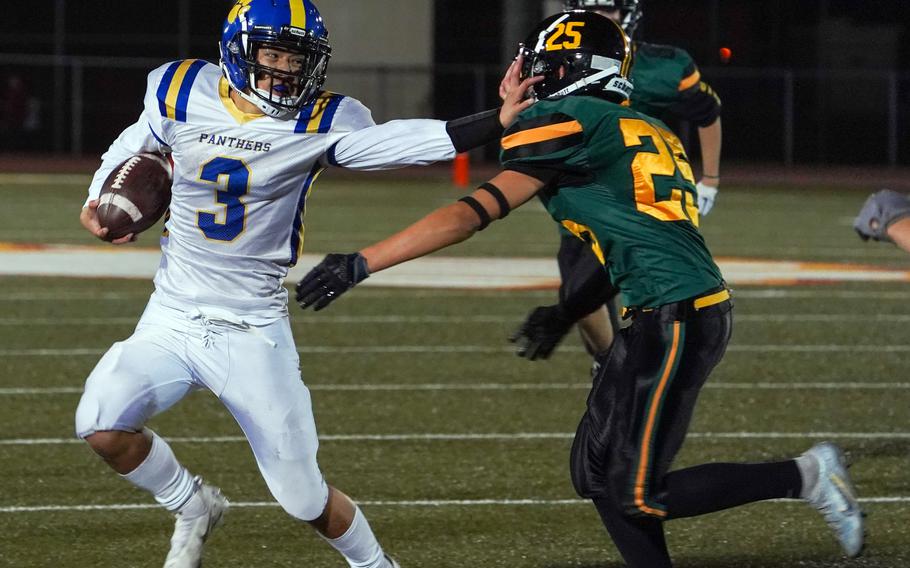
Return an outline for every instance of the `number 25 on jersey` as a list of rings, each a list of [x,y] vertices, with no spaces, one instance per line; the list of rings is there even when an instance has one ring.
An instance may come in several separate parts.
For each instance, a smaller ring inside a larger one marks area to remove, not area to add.
[[[681,143],[673,133],[655,126],[644,120],[624,118],[618,122],[626,148],[642,147],[632,160],[631,169],[634,182],[634,193],[637,209],[641,212],[663,221],[678,221],[689,220],[697,227],[699,220],[694,189],[695,180],[691,167],[688,163]],[[653,149],[646,143],[649,138]]]

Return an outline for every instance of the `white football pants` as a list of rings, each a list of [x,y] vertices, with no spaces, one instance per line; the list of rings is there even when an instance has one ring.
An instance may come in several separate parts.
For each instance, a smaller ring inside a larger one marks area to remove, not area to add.
[[[318,442],[309,391],[301,379],[298,355],[287,317],[262,325],[252,326],[230,312],[206,308],[184,311],[161,305],[153,296],[131,337],[112,346],[100,360],[87,380],[76,414],[76,434],[83,438],[97,431],[116,430],[138,432],[150,418],[170,408],[192,390],[206,388],[217,396],[237,421],[249,441],[261,472],[273,496],[290,515],[305,521],[313,520],[322,514],[328,499],[328,489],[317,463]]]

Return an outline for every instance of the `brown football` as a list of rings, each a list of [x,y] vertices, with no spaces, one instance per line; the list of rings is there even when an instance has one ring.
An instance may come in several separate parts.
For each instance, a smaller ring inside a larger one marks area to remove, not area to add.
[[[104,239],[110,241],[132,233],[137,234],[153,226],[167,210],[170,204],[172,179],[171,166],[167,158],[159,154],[141,153],[130,157],[112,170],[102,186],[97,212],[100,225],[110,230]]]

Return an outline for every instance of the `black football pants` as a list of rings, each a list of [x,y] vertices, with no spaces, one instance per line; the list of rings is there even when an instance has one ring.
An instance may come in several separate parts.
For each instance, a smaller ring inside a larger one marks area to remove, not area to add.
[[[566,313],[575,319],[586,316],[606,304],[614,334],[620,328],[615,299],[618,295],[618,290],[610,280],[609,275],[592,250],[590,244],[573,235],[562,234],[557,259],[561,280],[559,295],[559,303]]]
[[[704,514],[764,499],[798,496],[802,483],[794,460],[763,464],[708,464],[671,472],[670,467],[685,438],[700,389],[724,353],[732,330],[732,304],[727,301],[696,311],[690,302],[680,302],[635,315],[632,325],[620,331],[596,378],[573,444],[571,459],[572,482],[580,496],[592,499],[606,527],[628,565],[634,568],[662,568],[672,566],[661,526],[665,520]]]

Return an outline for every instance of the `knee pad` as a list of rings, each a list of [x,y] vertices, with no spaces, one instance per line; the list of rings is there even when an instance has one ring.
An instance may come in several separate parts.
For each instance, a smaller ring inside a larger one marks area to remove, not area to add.
[[[580,497],[592,499],[597,498],[610,498],[609,485],[605,464],[607,457],[606,450],[597,440],[587,413],[580,423],[573,442],[570,457],[570,468],[572,482],[576,492]]]
[[[280,505],[290,516],[303,521],[310,522],[320,517],[325,510],[329,495],[328,486],[321,476],[317,483],[311,482],[293,483],[285,484],[281,487],[274,487],[269,483],[273,495]]]
[[[154,386],[147,376],[139,375],[124,364],[122,343],[116,343],[101,359],[86,381],[85,388],[75,414],[75,430],[78,437],[84,438],[97,431],[112,430],[139,431],[161,405],[155,393]]]

